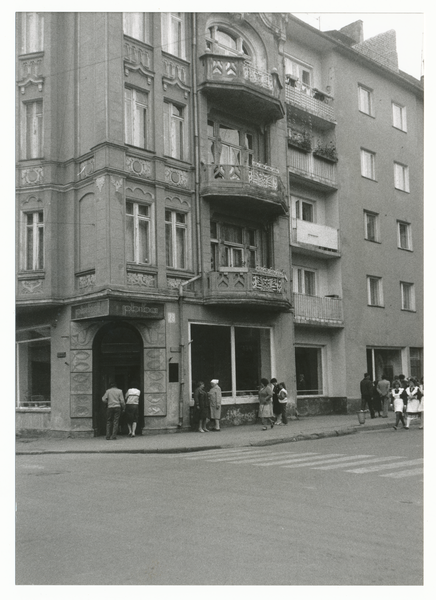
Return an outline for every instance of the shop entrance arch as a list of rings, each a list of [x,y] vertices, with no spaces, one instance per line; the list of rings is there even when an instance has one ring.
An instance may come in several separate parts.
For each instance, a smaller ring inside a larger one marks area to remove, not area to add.
[[[93,344],[93,427],[95,436],[106,435],[106,405],[101,401],[105,391],[113,381],[123,391],[123,398],[130,387],[138,387],[141,391],[139,403],[139,415],[137,429],[139,435],[144,425],[143,366],[143,344],[141,336],[137,330],[130,324],[121,322],[112,322],[103,326],[96,335]],[[127,434],[128,430],[124,414],[120,420],[120,434]]]

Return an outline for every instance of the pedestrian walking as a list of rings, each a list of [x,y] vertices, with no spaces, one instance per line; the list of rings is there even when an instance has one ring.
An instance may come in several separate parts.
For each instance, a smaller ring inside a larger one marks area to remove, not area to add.
[[[261,419],[263,425],[262,429],[265,430],[267,429],[267,424],[269,423],[271,428],[275,427],[274,426],[274,420],[272,404],[273,393],[273,389],[271,383],[265,378],[261,378],[261,386],[259,392],[259,416]]]
[[[279,419],[281,414],[281,410],[280,405],[278,398],[279,389],[279,385],[276,378],[272,378],[270,381],[273,391],[273,396],[272,403],[274,417],[276,423]]]
[[[361,401],[361,410],[364,411],[367,405],[370,412],[371,418],[375,418],[375,413],[373,399],[373,384],[369,373],[364,373],[364,378],[360,381]]]
[[[126,416],[129,433],[127,434],[131,437],[135,437],[135,434],[138,420],[139,408],[139,403],[140,391],[135,384],[130,388],[129,388],[125,395],[126,405],[125,409],[126,411]]]
[[[107,406],[106,440],[116,440],[121,412],[124,412],[125,404],[122,391],[118,388],[116,386],[115,382],[112,382],[101,399]]]
[[[421,424],[420,429],[423,429],[424,419],[424,379],[422,376],[420,383],[420,390],[422,395],[420,401],[419,410],[420,408],[420,416]]]
[[[407,395],[406,416],[406,429],[409,429],[411,420],[417,418],[421,413],[420,401],[422,400],[422,393],[416,379],[411,377],[409,380],[409,385],[406,391]]]
[[[393,427],[396,431],[401,420],[404,429],[406,426],[406,424],[403,417],[404,407],[407,396],[405,389],[400,386],[400,382],[398,380],[393,383],[393,387],[391,391],[392,402],[393,404],[393,409],[395,413],[396,421]]]
[[[206,425],[207,419],[210,418],[210,413],[208,400],[208,396],[204,389],[205,386],[203,381],[198,381],[196,387],[194,391],[194,399],[195,421],[198,425],[196,431],[203,433],[204,432],[210,432]]]
[[[388,414],[390,395],[390,383],[386,377],[383,373],[382,379],[378,381],[377,390],[380,396],[382,409],[382,418],[387,418]]]
[[[287,410],[288,396],[285,383],[281,381],[278,385],[278,400],[280,413],[276,421],[275,425],[280,425],[284,424],[285,426],[288,422],[287,417]]]
[[[210,406],[210,417],[211,421],[215,421],[215,427],[210,429],[212,431],[220,432],[221,405],[222,401],[222,396],[221,389],[218,384],[219,384],[219,379],[211,379],[211,388],[208,393],[208,397]]]
[[[373,401],[374,411],[378,413],[378,417],[381,417],[381,409],[382,411],[381,400],[380,395],[377,388],[378,384],[378,380],[374,380],[373,383]]]

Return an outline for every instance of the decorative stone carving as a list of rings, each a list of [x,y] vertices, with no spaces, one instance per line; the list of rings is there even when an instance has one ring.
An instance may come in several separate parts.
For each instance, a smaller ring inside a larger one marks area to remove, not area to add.
[[[127,272],[127,284],[130,285],[140,286],[147,287],[156,288],[156,279],[155,275],[148,274],[136,272]]]
[[[126,159],[126,170],[136,175],[150,180],[153,176],[152,170],[152,166],[150,162],[133,157],[127,156]]]
[[[189,180],[187,172],[169,167],[165,167],[165,179],[166,183],[179,187],[186,188],[188,187]]]
[[[124,67],[125,75],[128,76],[130,71],[136,71],[147,77],[147,82],[150,86],[152,80],[151,74],[148,70],[150,69],[150,54],[146,49],[139,45],[125,39],[124,44]]]
[[[22,294],[38,294],[44,292],[44,280],[41,279],[37,280],[24,280],[20,282],[20,290]]]
[[[174,289],[178,289],[181,284],[185,283],[186,280],[182,278],[168,277],[167,278],[167,284],[168,288]]]
[[[123,180],[121,178],[119,179],[114,178],[116,177],[111,176],[111,182],[114,186],[116,190],[116,192],[119,192],[120,188],[122,188],[123,184]]]
[[[166,352],[164,348],[152,348],[144,350],[144,371],[164,371],[166,364]]]
[[[165,319],[156,321],[142,322],[134,322],[135,327],[139,330],[142,336],[144,343],[144,348],[157,347],[164,348],[166,344],[165,335]]]
[[[99,329],[104,323],[93,323],[89,324],[84,322],[76,322],[72,321],[70,325],[70,346],[71,350],[76,349],[86,348],[91,349],[93,341],[95,335]]]
[[[91,274],[82,275],[77,278],[78,286],[79,289],[82,290],[87,288],[92,287],[95,285],[95,273],[89,273]]]
[[[79,166],[79,171],[78,176],[80,180],[84,179],[93,173],[95,168],[94,159],[95,158],[91,158],[91,159],[81,162]]]
[[[283,279],[281,278],[272,277],[264,276],[259,274],[253,273],[252,276],[252,289],[264,292],[281,293],[283,292]]]
[[[82,394],[92,394],[92,372],[81,373],[83,372],[71,372],[71,393]]]
[[[101,192],[105,183],[105,177],[103,176],[96,178],[96,184],[99,190],[99,192]]]
[[[165,70],[165,74],[168,79],[178,79],[181,83],[186,84],[187,75],[185,66],[181,64],[177,64],[176,62],[166,58],[163,59]]]
[[[165,416],[167,413],[166,398],[166,394],[153,394],[145,393],[144,396],[144,416]]]
[[[144,390],[148,393],[154,394],[155,393],[166,393],[166,371],[159,371],[144,371]]]
[[[70,399],[70,417],[83,417],[92,418],[92,394],[71,394]]]
[[[41,185],[44,181],[44,176],[43,167],[32,167],[34,168],[23,169],[21,172],[21,182],[23,186],[30,185]]]
[[[70,356],[70,368],[72,372],[92,372],[92,350],[88,350],[75,350],[71,351]]]

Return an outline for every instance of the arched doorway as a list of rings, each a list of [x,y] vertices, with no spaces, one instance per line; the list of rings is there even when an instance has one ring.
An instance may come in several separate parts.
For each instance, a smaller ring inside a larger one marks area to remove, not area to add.
[[[139,332],[132,326],[126,323],[111,322],[103,326],[96,335],[93,345],[93,427],[95,436],[105,435],[106,429],[106,408],[102,400],[102,396],[113,380],[122,391],[124,397],[129,387],[138,387],[141,391],[139,403],[139,415],[137,429],[137,434],[141,434],[144,423],[143,370],[143,343]],[[120,418],[120,434],[127,434],[128,430],[124,415]]]

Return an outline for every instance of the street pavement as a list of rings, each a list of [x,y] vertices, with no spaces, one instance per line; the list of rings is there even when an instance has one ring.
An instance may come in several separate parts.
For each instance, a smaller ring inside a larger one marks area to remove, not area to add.
[[[366,419],[365,424],[360,425],[356,413],[347,415],[333,415],[309,417],[301,417],[297,420],[293,419],[286,425],[282,425],[263,431],[260,424],[235,426],[222,428],[220,432],[199,433],[194,431],[178,430],[162,433],[146,431],[144,435],[131,438],[127,436],[119,435],[116,440],[107,440],[103,437],[62,437],[61,432],[57,435],[51,433],[44,436],[30,437],[16,437],[16,455],[59,453],[163,453],[190,452],[213,448],[226,448],[252,446],[261,446],[354,434],[365,431],[392,428],[394,424],[394,414],[390,412],[388,418]],[[419,419],[411,423],[411,429],[417,429],[420,425]],[[400,428],[395,433],[399,436],[411,433]]]

